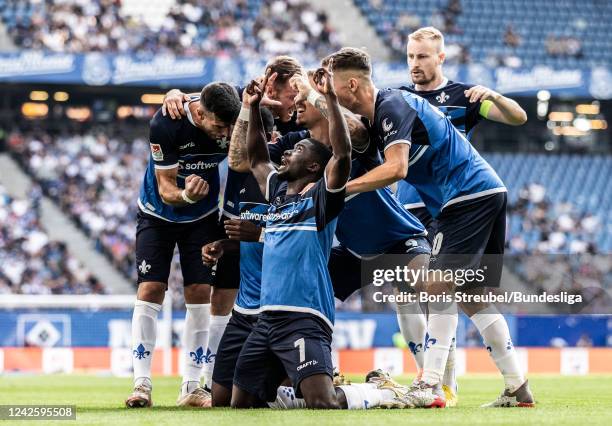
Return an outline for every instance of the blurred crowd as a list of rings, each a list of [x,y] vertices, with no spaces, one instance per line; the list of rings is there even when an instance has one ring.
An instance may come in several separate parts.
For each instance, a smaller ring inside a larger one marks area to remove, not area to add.
[[[104,293],[104,289],[100,282],[89,273],[68,251],[64,243],[52,240],[40,224],[39,206],[41,195],[41,188],[33,187],[26,199],[15,199],[8,194],[4,187],[0,185],[0,293],[39,294],[71,294]]]
[[[46,133],[23,134],[16,132],[10,134],[8,140],[9,149],[18,154],[23,166],[37,179],[46,194],[53,198],[83,231],[94,240],[98,250],[106,255],[112,264],[132,282],[136,283],[135,249],[134,251],[138,192],[150,154],[148,142],[140,138],[125,138],[114,135],[110,127],[103,127],[80,134],[73,134],[54,137]],[[178,259],[175,254],[169,286],[176,293],[173,298],[180,302],[182,298],[182,282]]]
[[[128,2],[117,0],[36,0],[30,1],[18,0],[11,3],[14,9],[30,8],[29,18],[18,17],[15,22],[8,26],[10,35],[18,47],[77,53],[98,51],[105,52],[139,54],[173,54],[185,56],[248,55],[259,54],[270,55],[298,53],[302,56],[322,57],[337,47],[335,34],[329,25],[326,14],[316,10],[305,0],[177,0],[166,10],[140,8],[137,12],[125,7]],[[162,14],[155,19],[154,13]]]
[[[507,265],[532,289],[539,293],[558,293],[563,291],[573,294],[580,294],[589,304],[587,313],[601,313],[605,311],[605,304],[610,302],[609,297],[603,293],[612,289],[612,258],[608,255],[600,253],[595,242],[601,232],[602,224],[599,217],[591,213],[578,213],[577,206],[569,202],[549,203],[545,186],[534,183],[520,190],[518,201],[508,207]]]
[[[507,240],[509,254],[524,253],[549,254],[564,253],[578,254],[589,253],[593,254],[598,251],[594,241],[599,234],[601,226],[601,221],[599,217],[590,213],[578,213],[577,206],[570,202],[564,202],[555,204],[548,201],[545,187],[534,182],[521,190],[517,201],[508,206],[508,219],[510,234]]]

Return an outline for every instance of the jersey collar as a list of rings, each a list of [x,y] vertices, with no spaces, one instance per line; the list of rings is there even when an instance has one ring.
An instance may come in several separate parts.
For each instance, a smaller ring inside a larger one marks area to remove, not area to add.
[[[186,116],[189,122],[193,125],[197,127],[193,119],[190,108],[189,107],[191,100],[189,101],[184,103],[183,106],[185,113],[186,111]]]
[[[448,83],[448,78],[444,77],[442,83],[434,89],[432,90],[438,90],[444,88]]]

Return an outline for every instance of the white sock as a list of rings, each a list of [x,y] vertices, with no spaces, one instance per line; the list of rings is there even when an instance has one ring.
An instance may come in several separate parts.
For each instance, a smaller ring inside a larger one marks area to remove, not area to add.
[[[275,402],[268,402],[268,406],[273,409],[293,409],[306,408],[304,399],[296,397],[294,387],[286,386],[280,386],[277,390],[277,396]]]
[[[440,309],[432,308],[432,304],[430,304],[430,311],[428,319],[428,328],[427,335],[424,347],[424,366],[422,380],[429,384],[434,385],[441,382],[444,372],[450,348],[457,329],[458,317],[455,304],[445,308]]]
[[[162,306],[158,304],[139,300],[136,300],[134,308],[131,327],[132,339],[132,350],[134,381],[135,386],[143,385],[151,387],[151,371],[152,359],[156,342],[157,318]]]
[[[212,378],[216,356],[218,350],[219,344],[225,330],[227,324],[231,317],[231,313],[224,316],[210,315],[210,331],[207,351],[203,369],[204,385],[209,389],[211,389],[212,383]]]
[[[194,382],[199,385],[202,372],[202,367],[205,361],[206,355],[205,349],[208,345],[210,321],[210,304],[185,304],[187,310],[184,327],[183,340],[183,347],[185,364],[185,368],[182,383],[181,392],[186,391],[192,388],[193,384],[187,382]]]
[[[442,385],[445,385],[457,392],[456,371],[455,367],[456,349],[456,338],[454,337],[451,343],[442,381]]]
[[[470,318],[480,333],[489,352],[491,357],[502,374],[504,378],[506,388],[512,392],[523,384],[525,380],[518,358],[517,354],[514,348],[507,323],[505,319],[494,306],[489,306],[474,315]]]
[[[369,409],[379,407],[382,402],[386,399],[394,398],[395,394],[391,390],[385,389],[378,389],[375,384],[369,383],[361,383],[357,384],[343,385],[339,387],[344,393],[347,403],[347,407],[349,410],[362,409]]]
[[[423,345],[427,329],[427,323],[425,315],[422,311],[419,302],[403,304],[397,304],[397,317],[400,331],[414,358],[419,372],[423,369],[424,357]]]

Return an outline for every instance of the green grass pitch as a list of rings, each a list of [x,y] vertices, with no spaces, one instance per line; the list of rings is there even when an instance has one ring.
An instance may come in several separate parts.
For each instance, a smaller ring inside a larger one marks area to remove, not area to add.
[[[185,425],[204,424],[214,426],[287,425],[291,426],[312,425],[403,425],[417,424],[426,425],[529,425],[533,424],[566,425],[612,425],[612,376],[563,377],[559,376],[530,376],[530,383],[538,404],[535,409],[482,409],[478,406],[495,398],[501,390],[502,382],[501,377],[473,375],[459,378],[460,392],[460,402],[458,407],[450,409],[422,410],[317,411],[311,410],[282,411],[278,410],[242,410],[220,409],[203,410],[179,409],[175,405],[180,378],[154,378],[153,409],[128,410],[123,407],[123,401],[131,389],[131,379],[91,376],[41,376],[5,375],[0,378],[0,405],[11,404],[75,404],[77,408],[77,424],[121,425]],[[408,383],[409,377],[400,377],[402,383]],[[68,424],[65,420],[53,424]]]

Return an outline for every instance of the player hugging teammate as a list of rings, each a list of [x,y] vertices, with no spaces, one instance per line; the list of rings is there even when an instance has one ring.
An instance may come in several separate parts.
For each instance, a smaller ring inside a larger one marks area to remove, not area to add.
[[[218,82],[205,87],[199,97],[171,90],[164,104],[169,118],[158,112],[151,123],[151,158],[141,193],[137,243],[139,287],[133,322],[135,390],[126,403],[129,407],[151,406],[151,358],[154,349],[156,316],[160,309],[174,246],[178,243],[184,279],[187,313],[184,339],[186,370],[177,404],[204,407],[211,406],[295,408],[405,408],[453,406],[458,401],[454,373],[454,349],[458,310],[454,304],[429,303],[427,317],[417,302],[397,306],[399,326],[420,370],[412,385],[402,386],[377,369],[366,376],[366,383],[349,384],[334,376],[331,355],[335,297],[343,300],[360,288],[360,261],[386,254],[402,254],[408,268],[488,269],[486,286],[499,285],[505,230],[506,189],[497,175],[464,137],[481,117],[521,125],[523,110],[514,102],[486,88],[448,82],[441,73],[444,51],[442,34],[429,27],[411,34],[408,52],[414,86],[397,89],[378,89],[372,84],[370,56],[358,49],[344,48],[322,60],[322,68],[307,74],[293,57],[277,57],[268,63],[264,74],[241,91],[242,108],[235,88]],[[461,306],[475,324],[505,380],[505,392],[488,406],[534,406],[534,402],[515,353],[504,317],[491,305]],[[229,168],[220,223],[217,208],[219,188],[218,163],[227,155]],[[454,282],[417,282],[416,291],[434,295],[454,290]],[[202,388],[199,377],[205,359],[209,367]],[[481,293],[482,287],[462,288],[464,292]],[[397,197],[388,187],[399,181]],[[421,206],[417,213],[423,224],[409,210]],[[211,85],[218,95],[210,98]]]

